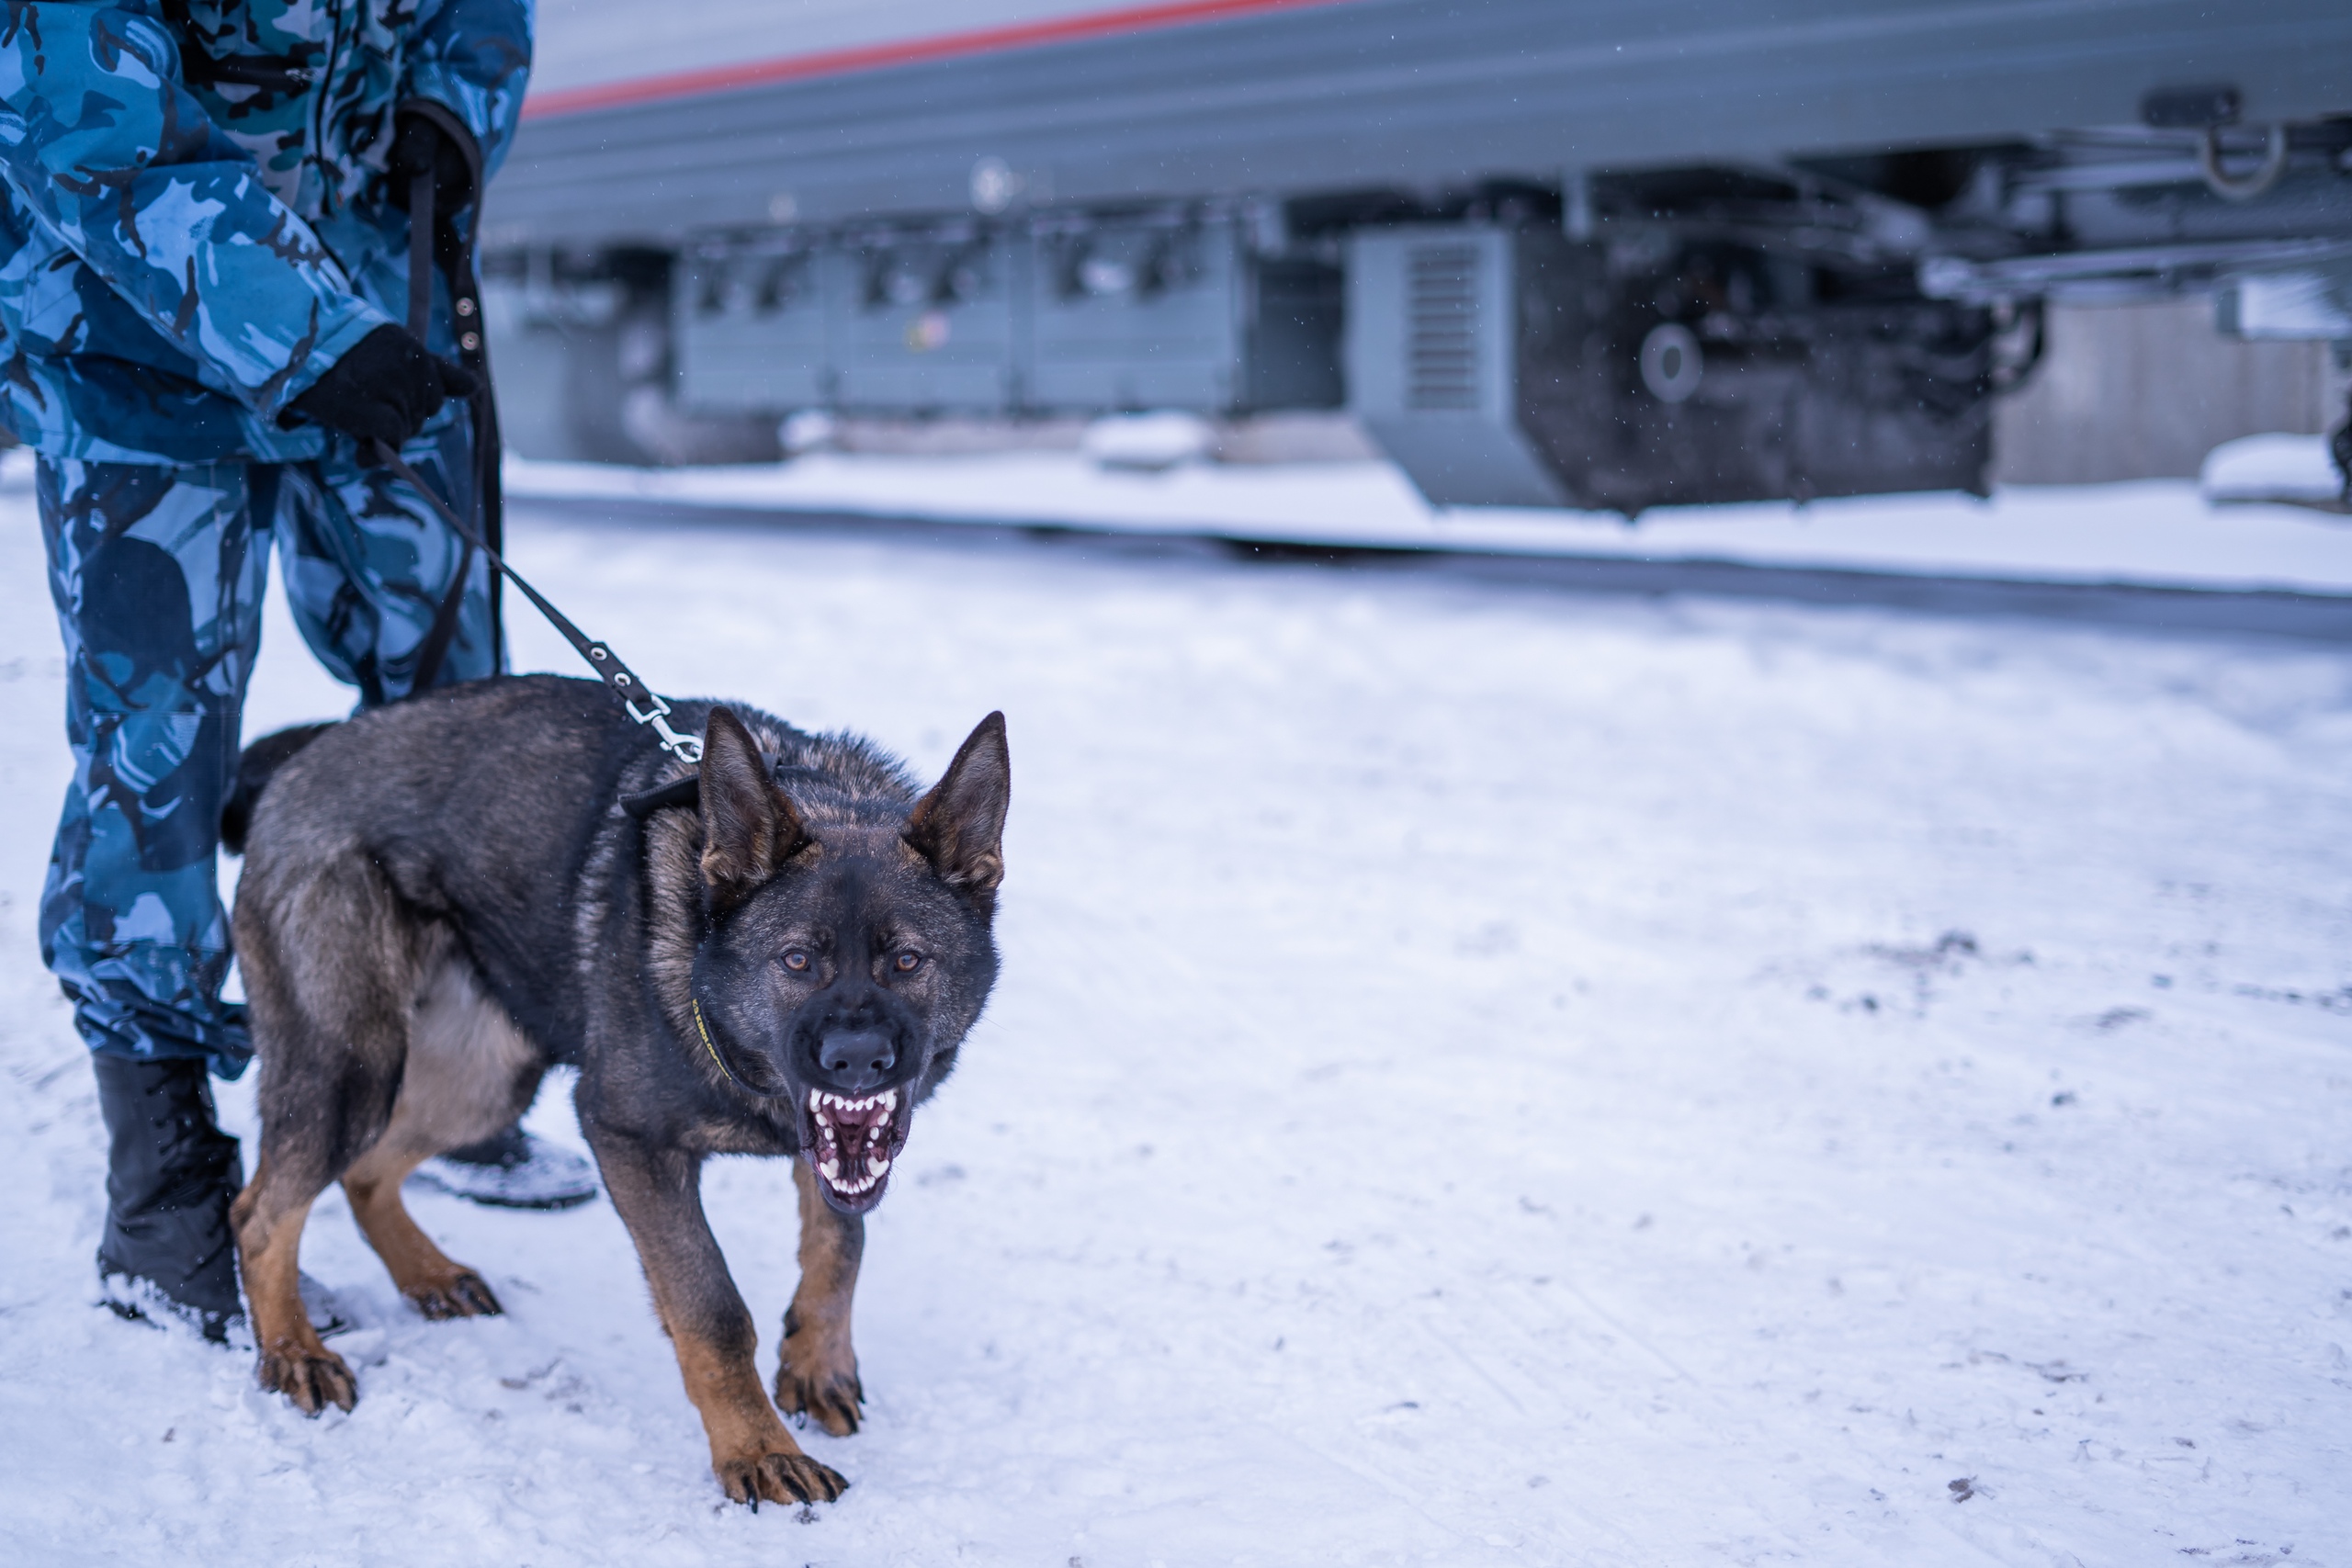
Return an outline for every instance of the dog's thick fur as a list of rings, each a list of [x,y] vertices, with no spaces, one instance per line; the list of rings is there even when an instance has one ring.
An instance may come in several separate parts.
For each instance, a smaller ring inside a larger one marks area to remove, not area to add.
[[[406,1297],[430,1318],[499,1312],[483,1278],[444,1256],[401,1207],[401,1180],[427,1157],[499,1130],[528,1105],[548,1066],[576,1065],[578,1117],[638,1250],[727,1494],[740,1502],[831,1500],[846,1483],[798,1450],[777,1411],[804,1413],[837,1435],[857,1428],[863,1404],[849,1323],[864,1224],[906,1141],[910,1113],[947,1075],[997,974],[991,931],[1010,775],[1001,715],[979,724],[936,787],[919,798],[900,766],[863,739],[808,735],[752,710],[681,702],[672,722],[705,733],[697,800],[635,816],[623,805],[687,775],[595,682],[532,676],[450,688],[302,736],[258,742],[241,795],[247,859],[233,920],[261,1066],[260,1162],[232,1213],[263,1382],[309,1413],[356,1400],[353,1373],[311,1329],[297,1292],[299,1236],[314,1199],[339,1178],[360,1226]],[[773,1404],[753,1366],[757,1334],[700,1209],[698,1169],[715,1153],[796,1156],[801,1280],[786,1315]]]

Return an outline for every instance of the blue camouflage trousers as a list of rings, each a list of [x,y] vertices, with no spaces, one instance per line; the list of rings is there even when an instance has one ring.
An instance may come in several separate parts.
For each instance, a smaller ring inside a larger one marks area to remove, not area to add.
[[[237,1077],[252,1055],[242,1006],[221,998],[232,953],[215,867],[220,816],[238,764],[243,701],[257,649],[271,539],[282,549],[282,576],[296,622],[313,654],[369,708],[410,694],[421,647],[458,569],[465,547],[414,492],[382,470],[360,468],[349,443],[339,441],[325,459],[174,467],[41,457],[37,476],[39,510],[67,661],[67,731],[74,763],[42,897],[38,928],[44,959],[74,1005],[77,1028],[93,1051],[136,1056],[208,1059],[220,1077]],[[487,561],[474,552],[459,616],[433,684],[486,677],[502,668]],[[464,517],[474,502],[470,428],[462,419],[412,441],[402,456]]]

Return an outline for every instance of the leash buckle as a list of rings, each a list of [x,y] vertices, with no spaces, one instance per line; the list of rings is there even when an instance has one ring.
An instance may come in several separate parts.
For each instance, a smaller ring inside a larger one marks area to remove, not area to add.
[[[673,710],[665,701],[656,694],[647,693],[648,707],[643,711],[626,698],[622,698],[624,709],[634,721],[640,725],[651,725],[660,740],[661,748],[670,751],[689,764],[699,764],[704,750],[700,738],[676,731],[667,721],[667,716]]]

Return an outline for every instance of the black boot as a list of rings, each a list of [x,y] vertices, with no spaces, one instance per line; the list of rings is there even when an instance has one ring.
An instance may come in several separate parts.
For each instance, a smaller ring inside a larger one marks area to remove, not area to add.
[[[110,1135],[108,1213],[96,1259],[111,1307],[127,1317],[140,1317],[160,1307],[194,1324],[209,1339],[223,1340],[228,1324],[243,1313],[228,1210],[243,1181],[238,1144],[217,1128],[205,1064],[193,1060],[144,1060],[96,1053],[93,1058],[103,1117]]]
[[[580,1155],[525,1133],[518,1123],[475,1144],[450,1150],[426,1163],[417,1174],[426,1184],[487,1206],[549,1210],[568,1208],[593,1199],[599,1190],[594,1166]]]

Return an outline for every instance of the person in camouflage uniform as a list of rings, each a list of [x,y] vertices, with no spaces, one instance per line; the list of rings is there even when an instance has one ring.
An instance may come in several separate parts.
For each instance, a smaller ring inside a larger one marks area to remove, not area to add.
[[[406,696],[427,663],[433,685],[491,675],[503,664],[490,570],[413,492],[363,459],[384,440],[465,516],[486,481],[466,400],[476,380],[451,355],[481,364],[478,305],[439,278],[412,297],[408,181],[428,171],[456,234],[512,141],[529,69],[531,0],[0,0],[0,422],[38,454],[38,502],[68,663],[68,733],[75,761],[40,915],[40,943],[93,1052],[113,1147],[101,1271],[141,1280],[217,1333],[237,1306],[224,1204],[237,1180],[235,1144],[214,1130],[203,1069],[235,1077],[252,1053],[240,1008],[220,998],[232,953],[214,868],[220,811],[233,781],[271,543],[282,548],[288,594],[305,641],[366,707]]]

